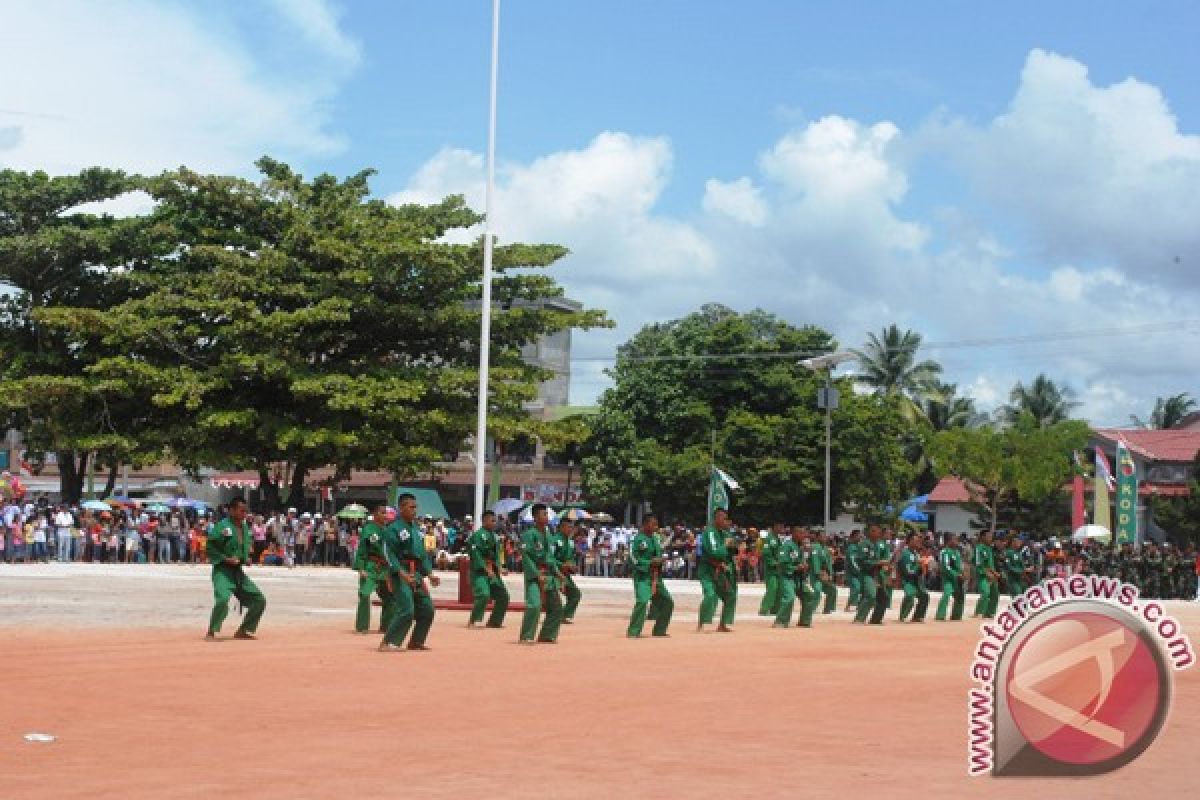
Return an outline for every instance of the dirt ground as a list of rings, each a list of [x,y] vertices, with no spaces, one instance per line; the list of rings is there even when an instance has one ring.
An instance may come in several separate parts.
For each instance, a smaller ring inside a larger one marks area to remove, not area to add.
[[[0,568],[0,798],[303,798],[446,797],[591,798],[826,797],[865,790],[885,798],[1003,796],[1048,790],[1065,797],[1170,796],[1194,790],[1200,723],[1200,668],[1176,674],[1174,707],[1166,728],[1147,753],[1122,770],[1100,778],[1008,781],[966,777],[966,704],[968,667],[979,629],[970,622],[859,628],[843,613],[817,617],[815,629],[774,630],[755,614],[762,588],[742,586],[736,633],[694,634],[698,586],[671,582],[677,604],[671,639],[627,640],[623,635],[633,594],[628,580],[582,579],[584,598],[576,624],[564,628],[559,644],[518,647],[516,614],[504,630],[465,630],[465,612],[438,612],[427,653],[377,654],[377,637],[351,633],[356,580],[349,570],[254,570],[269,603],[258,641],[202,641],[211,598],[208,567],[53,565]],[[1200,638],[1200,605],[1171,602],[1169,609],[1196,641]],[[24,742],[27,732],[53,733],[53,744]],[[455,596],[457,578],[448,574],[439,595]]]

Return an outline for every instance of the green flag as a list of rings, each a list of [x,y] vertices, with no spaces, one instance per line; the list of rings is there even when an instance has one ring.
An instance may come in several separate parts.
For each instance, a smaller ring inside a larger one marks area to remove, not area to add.
[[[1116,454],[1117,490],[1116,494],[1117,518],[1116,540],[1118,544],[1133,543],[1137,542],[1137,506],[1138,502],[1136,465],[1128,448],[1123,441],[1118,441]]]
[[[707,520],[708,526],[712,525],[715,513],[719,509],[728,509],[730,505],[729,490],[740,490],[740,485],[732,478],[714,465],[711,470]]]

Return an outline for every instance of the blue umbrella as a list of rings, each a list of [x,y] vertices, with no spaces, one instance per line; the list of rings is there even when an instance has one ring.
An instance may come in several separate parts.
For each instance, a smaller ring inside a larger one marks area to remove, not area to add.
[[[185,497],[171,499],[167,504],[168,505],[175,508],[194,508],[201,504],[195,501]]]
[[[86,510],[99,511],[111,511],[112,509],[108,503],[98,500],[89,500],[82,503],[81,507]]]
[[[915,522],[928,522],[929,515],[919,510],[916,504],[906,506],[899,515],[899,518],[906,521]]]

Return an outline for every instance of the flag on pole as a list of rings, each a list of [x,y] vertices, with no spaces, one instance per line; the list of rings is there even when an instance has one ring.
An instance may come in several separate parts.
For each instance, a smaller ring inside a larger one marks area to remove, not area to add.
[[[1093,509],[1093,524],[1103,527],[1107,530],[1112,531],[1112,526],[1109,493],[1113,488],[1113,477],[1106,458],[1103,452],[1097,448],[1095,454],[1094,504]]]
[[[707,523],[711,527],[717,509],[728,509],[730,504],[729,491],[739,491],[741,487],[734,479],[714,465],[711,469],[710,484],[709,490]]]
[[[1138,501],[1137,488],[1138,483],[1135,464],[1130,451],[1124,442],[1119,440],[1117,446],[1117,517],[1116,540],[1117,544],[1135,543],[1137,539],[1137,505]]]

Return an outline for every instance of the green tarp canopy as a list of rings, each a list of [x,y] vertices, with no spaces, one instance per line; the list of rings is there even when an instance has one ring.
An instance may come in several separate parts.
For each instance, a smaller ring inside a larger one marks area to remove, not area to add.
[[[438,493],[435,489],[402,487],[397,487],[389,499],[389,503],[395,508],[399,495],[407,493],[411,494],[416,498],[418,516],[428,516],[434,518],[451,519]]]

